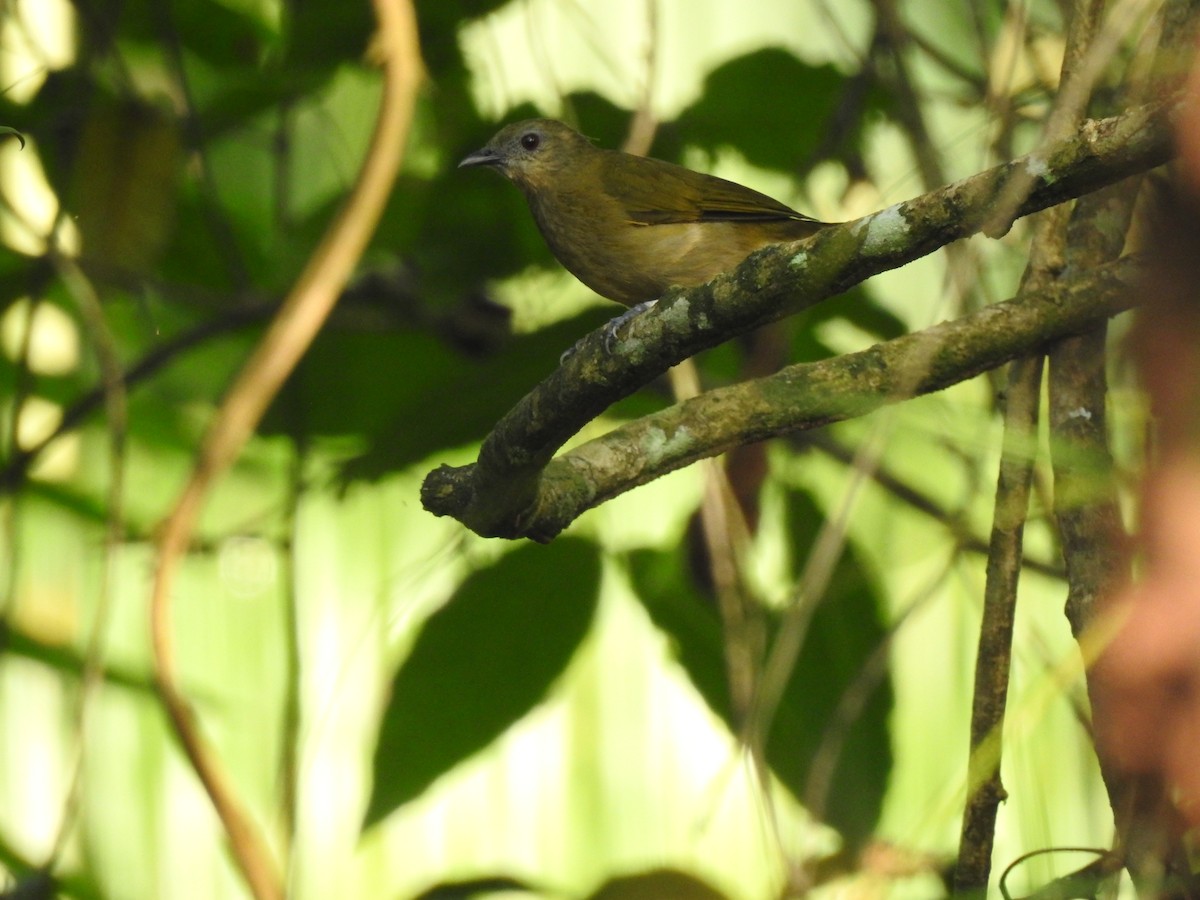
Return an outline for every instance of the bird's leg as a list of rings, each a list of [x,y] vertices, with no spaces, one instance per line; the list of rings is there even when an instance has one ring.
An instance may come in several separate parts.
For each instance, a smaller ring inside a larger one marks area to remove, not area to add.
[[[606,353],[610,355],[615,351],[617,340],[617,331],[636,316],[644,312],[653,306],[658,300],[651,300],[642,302],[631,307],[612,319],[603,326],[603,345]],[[560,366],[577,353],[586,338],[582,338],[560,355]]]
[[[655,300],[649,300],[637,304],[627,309],[622,313],[610,320],[603,329],[605,351],[612,355],[617,343],[617,331],[634,318],[654,306],[659,301]]]

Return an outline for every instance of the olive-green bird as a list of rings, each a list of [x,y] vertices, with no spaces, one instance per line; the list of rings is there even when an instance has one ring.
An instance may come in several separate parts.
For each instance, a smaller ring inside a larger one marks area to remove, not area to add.
[[[462,160],[459,167],[486,166],[496,169],[522,190],[543,237],[556,258],[583,283],[602,296],[631,307],[655,301],[671,286],[695,286],[735,266],[753,251],[767,245],[807,237],[826,225],[748,187],[663,161],[595,147],[588,139],[559,121],[534,118],[504,127],[481,149]]]

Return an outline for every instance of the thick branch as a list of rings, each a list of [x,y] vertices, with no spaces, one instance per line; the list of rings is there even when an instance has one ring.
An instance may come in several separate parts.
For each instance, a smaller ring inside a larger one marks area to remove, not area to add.
[[[1076,280],[988,307],[968,316],[855,353],[815,363],[791,366],[772,376],[713,391],[625,425],[554,460],[533,481],[529,502],[507,518],[498,515],[491,496],[480,498],[476,491],[481,463],[458,468],[442,466],[427,477],[421,496],[427,508],[456,518],[482,535],[549,540],[587,509],[664,474],[734,446],[865,414],[883,405],[945,388],[1025,354],[1052,340],[1080,332],[1125,309],[1134,301],[1130,286],[1139,270],[1130,258],[1080,274]]]
[[[1172,152],[1169,122],[1176,100],[1131,109],[1119,117],[1087,121],[1074,135],[1043,150],[856,221],[827,228],[806,241],[769,247],[753,255],[737,269],[697,288],[672,291],[650,311],[631,320],[615,353],[606,352],[600,334],[589,335],[575,355],[523,399],[495,427],[482,446],[477,465],[452,473],[443,468],[431,473],[421,491],[425,507],[436,514],[454,516],[481,534],[515,536],[528,533],[522,522],[532,517],[542,470],[571,435],[615,401],[635,391],[673,365],[706,348],[813,305],[883,271],[899,267],[946,244],[977,232],[1009,179],[1036,174],[1019,214],[1023,216],[1087,193],[1168,160]]]

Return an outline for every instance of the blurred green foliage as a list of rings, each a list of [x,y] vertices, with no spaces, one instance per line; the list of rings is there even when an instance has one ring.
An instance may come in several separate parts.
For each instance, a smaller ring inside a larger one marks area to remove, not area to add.
[[[450,896],[540,884],[578,896],[716,896],[769,897],[793,871],[841,846],[850,855],[883,836],[937,856],[953,848],[947,817],[924,818],[958,782],[964,697],[978,560],[964,563],[933,634],[888,656],[900,606],[941,551],[962,558],[942,522],[881,490],[851,527],[765,740],[770,786],[731,777],[744,710],[733,709],[727,675],[730,641],[695,534],[701,492],[687,472],[598,510],[552,546],[493,547],[420,510],[416,485],[433,463],[469,460],[493,423],[556,365],[561,352],[613,313],[560,274],[511,184],[454,166],[500,126],[480,98],[512,89],[504,120],[546,114],[567,118],[603,146],[620,146],[634,113],[601,76],[638,88],[623,42],[602,43],[607,16],[644,22],[639,4],[420,0],[416,5],[427,75],[402,173],[353,285],[265,418],[258,437],[209,505],[176,602],[184,683],[242,791],[288,861],[295,896]],[[243,896],[219,835],[154,702],[143,618],[156,524],[168,510],[223,393],[344,199],[369,140],[380,84],[370,61],[371,9],[364,1],[73,0],[66,8],[75,53],[59,67],[34,61],[0,97],[0,120],[30,141],[21,158],[39,161],[58,212],[22,213],[21,186],[37,175],[0,159],[6,222],[0,257],[0,472],[0,716],[11,739],[0,754],[0,862],[16,878],[52,860],[61,890],[76,897]],[[657,121],[654,156],[734,167],[740,180],[775,184],[847,217],[918,189],[895,69],[880,57],[872,4],[857,0],[831,12],[779,0],[745,4],[759,37],[726,41],[731,4],[661,2],[659,30],[627,43],[664,47],[656,88],[698,84]],[[697,360],[709,386],[888,338],[1012,289],[1024,260],[1019,228],[962,291],[948,289],[942,262],[926,261]],[[988,55],[1011,33],[1004,1],[913,4],[911,27],[926,45],[907,48],[920,101],[955,178],[1032,135],[1049,88],[1034,77],[1017,92],[1028,103],[989,144]],[[782,440],[735,457],[728,475],[745,493],[756,586],[745,593],[762,663],[789,618],[787,603],[851,468]],[[919,407],[890,446],[899,470],[947,506],[946,520],[975,522],[986,505],[992,395],[979,385]],[[79,346],[74,364],[53,372],[38,366],[40,335],[17,312],[28,299],[65,311]],[[103,603],[111,602],[110,655],[98,668],[97,728],[82,733],[71,710]],[[558,85],[563,20],[598,45],[595,84]],[[94,328],[45,247],[50,232],[77,259],[103,310],[104,330]],[[518,735],[547,701],[571,705],[564,737],[530,761]],[[109,347],[130,375],[127,424],[108,419],[96,354]],[[65,415],[62,440],[45,445],[20,433],[36,400]],[[603,425],[671,403],[663,381],[610,409]],[[127,505],[110,507],[107,453],[122,439]],[[1034,2],[1028,44],[1057,38],[1057,5]],[[475,57],[488,36],[500,41],[511,85]],[[85,747],[80,807],[68,806],[71,750]],[[55,822],[75,816],[69,852],[51,860]],[[1095,791],[1090,756],[1057,785]],[[1059,744],[1088,746],[1064,700]],[[557,106],[534,102],[518,86],[532,71]],[[12,3],[0,15],[7,36],[26,26]],[[103,528],[119,513],[120,541],[107,546]],[[921,865],[915,892],[930,891],[932,865]],[[1067,653],[1061,633],[1037,644]]]

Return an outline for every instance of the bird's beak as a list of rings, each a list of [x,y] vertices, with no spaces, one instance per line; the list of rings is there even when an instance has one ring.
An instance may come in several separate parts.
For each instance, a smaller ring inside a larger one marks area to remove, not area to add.
[[[486,147],[470,154],[459,162],[458,168],[481,166],[501,166],[503,163],[503,157],[493,149]]]

